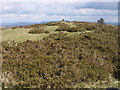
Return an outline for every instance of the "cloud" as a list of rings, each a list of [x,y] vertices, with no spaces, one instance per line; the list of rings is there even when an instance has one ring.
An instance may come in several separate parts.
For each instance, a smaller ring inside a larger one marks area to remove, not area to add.
[[[68,16],[58,15],[60,16],[56,15],[50,16],[43,14],[42,15],[36,14],[25,14],[27,15],[21,14],[17,15],[11,14],[12,15],[7,14],[3,16],[4,22],[34,22],[49,21],[61,21],[64,17],[65,20],[74,21],[74,20],[81,21],[96,22],[97,22],[98,19],[102,17],[105,19],[105,22],[117,22],[118,20],[118,18],[114,16]]]
[[[109,18],[109,21],[115,21],[117,16],[118,12],[114,6],[116,3],[115,4],[105,2],[100,4],[96,2],[66,2],[48,2],[29,2],[4,2],[3,5],[3,12],[1,13],[3,17],[4,22],[32,22],[47,21],[60,20],[64,18],[68,20],[81,20],[96,21],[94,20],[101,18],[99,17],[104,17],[107,21],[108,19],[107,17],[112,17],[112,18]],[[114,20],[112,19],[113,18],[114,18]],[[90,18],[91,17],[93,18]]]
[[[40,14],[44,13],[50,15],[70,15],[74,16],[79,15],[96,15],[94,14],[99,15],[97,14],[102,15],[100,14],[109,15],[114,15],[118,14],[116,12],[117,10],[113,7],[115,6],[113,2],[113,6],[112,4],[108,2],[109,3],[104,2],[106,3],[101,3],[100,5],[96,5],[98,4],[97,2],[95,3],[96,2],[90,3],[69,3],[71,2],[67,3],[34,3],[36,2],[22,3],[15,2],[13,3],[5,3],[3,7],[3,14],[9,14],[13,13],[18,14]],[[113,11],[110,11],[111,10]]]
[[[119,0],[3,0],[3,2],[119,2]]]
[[[8,14],[12,13],[19,14],[37,14],[39,10],[40,11],[43,11],[41,9],[43,8],[41,7],[45,7],[41,4],[35,3],[29,2],[31,3],[25,3],[19,2],[21,3],[15,2],[11,3],[11,2],[7,3],[4,3],[3,8],[3,14]]]
[[[83,7],[86,8],[87,7],[88,8],[101,9],[114,10],[118,10],[118,2],[88,2],[90,3],[85,3],[87,4]],[[81,8],[79,5],[74,8],[79,8],[77,9]]]
[[[61,15],[68,16],[66,15],[70,16],[68,15],[75,16],[96,16],[94,15],[99,16],[103,15],[106,16],[117,16],[118,15],[118,11],[116,10],[105,10],[97,9],[93,9],[89,8],[91,9],[87,8],[75,9],[69,8],[63,9],[65,8],[59,8],[61,9],[55,8],[57,9],[50,9],[47,11],[46,9],[46,14],[49,15]]]

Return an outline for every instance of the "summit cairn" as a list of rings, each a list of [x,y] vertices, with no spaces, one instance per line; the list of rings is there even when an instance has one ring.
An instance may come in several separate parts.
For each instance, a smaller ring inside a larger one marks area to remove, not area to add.
[[[99,18],[101,19],[96,21],[99,23],[104,23],[104,19],[102,18]]]
[[[61,20],[64,21],[64,19]]]

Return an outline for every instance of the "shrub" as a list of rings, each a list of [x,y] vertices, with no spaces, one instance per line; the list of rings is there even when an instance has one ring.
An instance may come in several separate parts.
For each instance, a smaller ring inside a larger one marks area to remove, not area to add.
[[[92,30],[96,28],[93,26],[86,26],[86,30]]]
[[[21,27],[28,28],[39,28],[47,26],[43,23],[44,24],[36,24],[23,26]]]
[[[51,23],[47,23],[44,25],[51,26],[58,26],[62,24],[59,22],[49,22]]]
[[[12,27],[12,29],[16,29],[16,27]]]
[[[23,26],[16,26],[12,27],[12,29],[21,28],[23,28]]]
[[[31,41],[29,40],[22,43],[17,44],[14,42],[3,42],[2,45],[2,50],[1,50],[3,61],[2,69],[3,73],[6,72],[12,72],[13,77],[16,83],[17,84],[7,84],[9,88],[10,87],[15,87],[15,86],[19,88],[23,87],[26,88],[38,88],[42,87],[55,88],[74,88],[74,85],[84,83],[94,82],[102,80],[105,81],[105,80],[109,80],[109,75],[114,75],[114,72],[119,72],[118,59],[117,51],[118,51],[117,41],[118,39],[117,34],[108,34],[104,33],[101,29],[102,32],[96,33],[97,32],[88,33],[84,33],[74,36],[70,36],[65,33],[59,32],[61,33],[59,33],[50,34],[50,36],[46,37],[42,40],[36,41]]]
[[[55,31],[66,31],[70,29],[70,26],[66,24],[63,24],[59,26]]]
[[[73,27],[67,30],[69,32],[79,32],[84,31],[84,29],[80,27]]]
[[[40,28],[34,28],[30,30],[29,33],[36,34],[44,33],[46,31],[44,29]]]
[[[44,33],[49,33],[49,31],[45,31]]]
[[[101,32],[105,33],[118,34],[118,30],[117,26],[111,26],[101,25],[97,28],[93,30],[97,33],[101,33]]]
[[[62,39],[66,38],[67,34],[62,32],[57,33],[51,34],[50,33],[49,37],[42,38],[45,40],[50,40],[48,39],[53,40],[64,40]]]

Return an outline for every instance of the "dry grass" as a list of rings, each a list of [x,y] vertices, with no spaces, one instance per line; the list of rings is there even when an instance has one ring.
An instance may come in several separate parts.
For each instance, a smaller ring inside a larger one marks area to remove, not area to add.
[[[11,84],[10,86],[25,87],[31,88],[36,87],[45,86],[49,88],[52,87],[56,87],[60,88],[64,87],[81,88],[96,88],[117,87],[117,86],[118,81],[114,78],[109,76],[110,74],[114,76],[117,71],[117,64],[112,62],[118,62],[117,59],[117,46],[117,33],[113,33],[113,31],[110,31],[112,27],[110,29],[106,26],[100,27],[102,26],[98,26],[99,32],[94,31],[96,30],[87,29],[86,28],[84,32],[74,32],[60,31],[58,34],[58,31],[54,31],[60,26],[47,26],[43,28],[51,33],[31,34],[27,33],[32,29],[30,28],[27,29],[23,28],[18,28],[6,30],[2,31],[3,39],[3,41],[10,40],[14,40],[18,42],[21,42],[26,41],[26,42],[18,44],[15,42],[3,42],[3,50],[2,48],[3,55],[3,59],[4,63],[3,64],[4,78],[5,82],[7,82]],[[74,27],[73,23],[69,22],[60,22],[66,24],[70,26],[70,27]],[[15,76],[16,81],[8,82]],[[44,38],[43,40],[37,41],[28,41],[31,40],[36,40],[41,39]],[[87,24],[84,25],[85,29]],[[18,81],[18,85],[16,82]],[[82,27],[81,23],[80,26]]]
[[[14,40],[18,42],[23,42],[27,40],[38,40],[43,38],[44,37],[49,36],[49,34],[54,33],[54,30],[59,26],[48,26],[44,28],[46,29],[44,30],[48,30],[50,33],[35,34],[33,34],[27,33],[31,30],[30,29],[20,28],[13,29],[9,29],[2,31],[2,35],[1,34],[0,36],[2,36],[2,41],[1,39],[0,42],[10,40]]]
[[[3,88],[8,88],[8,86],[12,85],[16,85],[17,83],[12,73],[13,72],[4,72],[0,75],[0,79],[3,84],[4,82],[4,86],[6,86]]]
[[[69,25],[71,27],[76,27],[76,24],[75,26],[73,22],[67,22],[63,21],[60,23],[63,23]]]
[[[120,88],[119,83],[120,85],[120,82],[114,78],[114,77],[110,75],[109,78],[109,80],[99,81],[99,80],[96,82],[83,83],[79,83],[74,86],[76,88],[110,88],[111,87]]]
[[[47,36],[48,36],[53,33],[57,33],[59,32],[55,31],[59,26],[46,26],[43,28],[47,31],[49,31],[49,33],[34,34],[27,33],[32,29],[30,28],[22,28],[8,29],[1,31],[0,32],[0,42],[6,41],[9,40],[13,40],[17,42],[23,42],[27,40],[38,40],[42,39]],[[70,22],[63,22],[65,21],[59,23],[64,23],[70,26],[70,27],[74,27],[77,26],[72,24],[74,23]],[[69,33],[70,35],[72,34],[70,33]]]

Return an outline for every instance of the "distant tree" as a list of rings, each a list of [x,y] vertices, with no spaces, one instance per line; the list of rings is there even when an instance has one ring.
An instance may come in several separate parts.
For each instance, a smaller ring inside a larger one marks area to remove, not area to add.
[[[101,20],[97,20],[99,24],[100,23],[104,23],[104,19],[102,18],[99,19]]]

